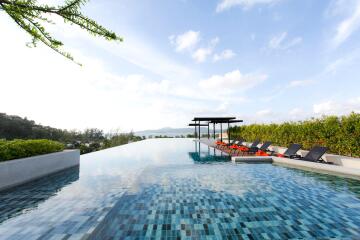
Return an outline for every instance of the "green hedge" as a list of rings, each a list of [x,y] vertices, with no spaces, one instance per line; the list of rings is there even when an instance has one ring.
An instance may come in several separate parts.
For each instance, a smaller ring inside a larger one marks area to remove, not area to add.
[[[64,145],[58,142],[53,141],[49,140],[14,140],[10,141],[0,140],[0,161],[12,160],[15,159],[29,157],[44,154],[62,151],[64,149]]]
[[[356,157],[360,157],[360,114],[352,113],[350,115],[341,117],[333,116],[329,116],[318,119],[313,119],[305,121],[295,122],[287,122],[280,124],[255,124],[244,126],[240,126],[231,128],[231,133],[232,137],[241,138],[251,141],[258,139],[262,141],[272,141],[274,145],[287,146],[291,143],[299,143],[303,145],[303,149],[309,149],[315,145],[319,145],[328,147],[330,153]]]

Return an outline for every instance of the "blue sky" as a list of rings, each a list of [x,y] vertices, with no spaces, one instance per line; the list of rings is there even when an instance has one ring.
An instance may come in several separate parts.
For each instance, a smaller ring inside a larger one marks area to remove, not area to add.
[[[359,76],[360,70],[360,0],[346,0],[319,1],[311,0],[217,0],[207,1],[175,0],[171,1],[159,0],[110,0],[106,1],[92,0],[83,8],[84,12],[105,26],[115,31],[126,40],[122,43],[111,43],[91,36],[75,27],[64,25],[56,18],[57,25],[49,27],[53,33],[65,42],[67,48],[85,67],[79,67],[42,46],[32,50],[24,46],[28,38],[4,13],[0,13],[0,28],[9,35],[1,38],[0,79],[1,86],[0,112],[25,116],[41,123],[57,127],[82,129],[88,127],[97,127],[107,130],[119,128],[124,131],[168,127],[185,127],[193,116],[217,116],[232,115],[244,119],[245,123],[299,120],[329,114],[343,115],[352,111],[360,112]]]

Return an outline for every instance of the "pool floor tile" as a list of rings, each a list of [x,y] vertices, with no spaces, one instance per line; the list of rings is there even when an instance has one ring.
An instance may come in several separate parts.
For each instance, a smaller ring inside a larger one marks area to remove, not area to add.
[[[120,200],[91,237],[93,239],[100,239],[106,237],[117,239],[136,239],[140,236],[147,238],[151,237],[169,239],[175,238],[204,239],[311,239],[353,239],[360,238],[360,209],[355,207],[350,209],[346,202],[359,202],[357,189],[354,193],[348,192],[340,197],[336,196],[337,192],[324,181],[320,185],[317,178],[308,177],[303,179],[305,173],[295,170],[290,171],[284,168],[275,168],[271,165],[245,166],[236,167],[229,165],[208,166],[204,165],[195,167],[178,166],[149,169],[143,173],[144,179],[137,181],[136,192],[127,192]],[[284,184],[283,180],[286,176],[289,180]],[[329,208],[329,199],[334,200]],[[322,181],[327,179],[321,174]],[[327,176],[334,182],[333,176]],[[120,231],[124,228],[132,231]],[[209,175],[215,180],[209,179]]]

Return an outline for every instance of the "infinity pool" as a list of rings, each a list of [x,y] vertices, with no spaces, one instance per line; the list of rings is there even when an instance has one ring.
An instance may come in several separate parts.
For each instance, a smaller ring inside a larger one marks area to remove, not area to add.
[[[7,191],[0,192],[0,239],[222,239],[360,239],[360,181],[288,168],[270,164],[236,164],[231,162],[229,157],[211,148],[188,139],[153,139],[130,144],[81,156],[80,168],[70,169]]]

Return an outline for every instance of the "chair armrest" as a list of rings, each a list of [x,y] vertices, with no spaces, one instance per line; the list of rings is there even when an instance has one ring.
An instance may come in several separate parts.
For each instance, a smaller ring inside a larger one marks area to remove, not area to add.
[[[303,157],[300,155],[296,154],[294,155],[290,155],[289,158],[292,159],[300,159]]]

